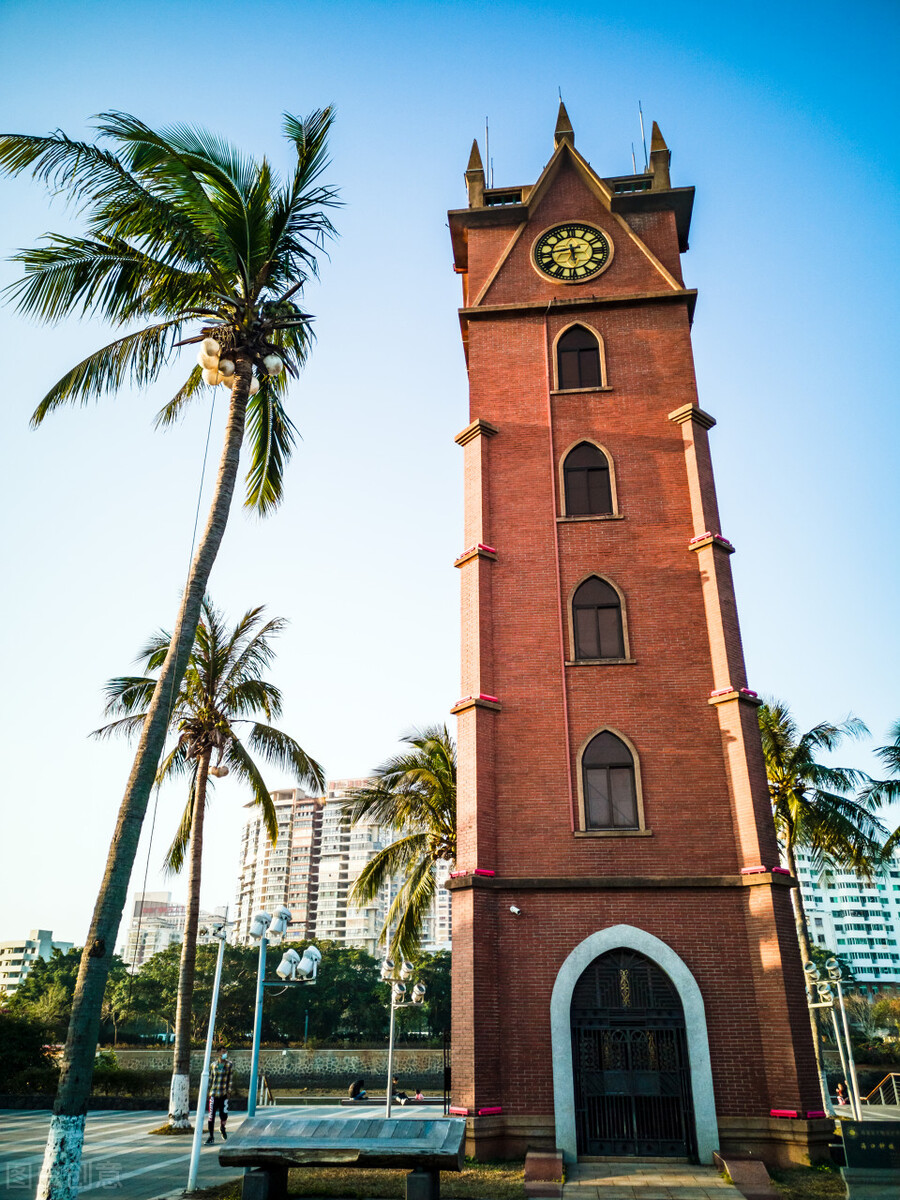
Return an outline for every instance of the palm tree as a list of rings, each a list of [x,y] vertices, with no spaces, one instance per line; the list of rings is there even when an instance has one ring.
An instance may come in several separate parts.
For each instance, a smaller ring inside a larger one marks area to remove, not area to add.
[[[209,516],[191,565],[166,658],[161,666],[121,805],[79,972],[59,1084],[37,1198],[67,1200],[76,1195],[84,1125],[105,985],[147,804],[165,742],[171,709],[189,660],[209,576],[225,531],[245,437],[250,451],[246,504],[264,514],[281,499],[283,470],[296,432],[283,406],[287,375],[296,376],[310,348],[310,318],[298,306],[298,292],[317,269],[317,256],[333,229],[326,210],[337,202],[335,191],[317,182],[327,165],[326,145],[333,114],[328,107],[302,119],[285,114],[283,127],[296,160],[288,177],[280,181],[268,162],[243,155],[220,138],[181,124],[158,132],[124,112],[105,113],[96,122],[100,146],[64,135],[0,135],[0,170],[14,176],[28,170],[53,192],[65,194],[85,223],[83,235],[48,234],[41,245],[15,254],[25,273],[5,293],[21,313],[51,322],[83,314],[105,317],[121,331],[114,340],[73,367],[48,391],[31,418],[35,427],[60,405],[85,403],[130,382],[145,387],[155,380],[177,346],[203,341],[206,371],[197,366],[158,417],[158,425],[171,424],[207,383],[227,382],[230,397],[224,444]]]
[[[324,792],[324,771],[290,736],[255,718],[261,714],[268,723],[280,716],[282,709],[281,691],[261,677],[275,655],[270,640],[284,629],[285,621],[276,617],[263,623],[263,607],[248,610],[231,631],[208,597],[204,601],[191,657],[172,710],[170,728],[179,736],[158,770],[158,782],[186,773],[189,780],[188,800],[177,833],[165,859],[168,870],[179,873],[190,846],[185,930],[182,945],[176,1016],[169,1118],[171,1128],[189,1130],[189,1087],[191,1040],[191,1014],[200,900],[204,817],[210,776],[221,777],[233,772],[250,790],[274,845],[278,836],[277,816],[271,796],[252,755],[256,753],[274,766],[291,771],[300,783]],[[130,734],[141,728],[157,687],[157,679],[147,676],[123,676],[108,682],[106,712],[118,719],[95,732],[98,736]],[[153,637],[137,658],[151,672],[158,671],[165,661],[171,638],[163,631]],[[243,743],[240,737],[240,725],[249,726]]]
[[[817,754],[833,752],[845,738],[858,738],[869,733],[864,723],[853,716],[836,725],[824,721],[801,735],[787,705],[771,699],[759,708],[759,725],[776,830],[786,865],[792,877],[797,878],[796,852],[802,849],[811,854],[814,868],[824,869],[831,866],[867,875],[882,862],[884,841],[889,831],[873,813],[880,803],[878,796],[864,790],[872,782],[865,773],[854,768],[826,765],[817,761]],[[811,948],[799,887],[792,890],[798,938],[804,962],[812,961]]]
[[[817,753],[834,751],[846,737],[857,738],[869,733],[863,721],[851,716],[838,725],[823,721],[802,735],[787,705],[772,699],[758,709],[762,745],[777,836],[791,878],[797,879],[796,851],[802,849],[810,853],[814,868],[826,869],[832,865],[866,875],[882,860],[883,842],[888,831],[872,812],[879,804],[878,796],[863,794],[870,778],[858,769],[825,765],[816,760]],[[814,961],[800,887],[792,888],[796,931],[804,964]],[[831,1103],[823,1068],[816,1009],[809,1009],[815,1055],[822,1087],[823,1104],[827,1113]]]
[[[400,875],[404,880],[389,908],[380,941],[386,942],[391,928],[390,951],[397,957],[410,958],[418,950],[423,923],[436,891],[435,864],[441,860],[454,861],[456,853],[456,747],[445,725],[410,731],[401,739],[409,749],[391,758],[375,769],[372,784],[350,792],[343,802],[353,822],[367,816],[398,835],[397,839],[377,853],[365,866],[351,890],[350,899],[359,906],[371,902],[385,883]]]

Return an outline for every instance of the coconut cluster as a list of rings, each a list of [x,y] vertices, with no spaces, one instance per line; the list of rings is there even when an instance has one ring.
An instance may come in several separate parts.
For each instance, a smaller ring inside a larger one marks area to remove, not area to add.
[[[235,362],[227,356],[223,357],[220,343],[212,337],[207,337],[202,341],[198,355],[198,362],[203,369],[202,374],[204,382],[212,386],[221,384],[231,390],[235,381]],[[262,361],[266,372],[270,376],[276,376],[285,368],[281,357],[273,353],[264,357]],[[258,379],[255,375],[251,377],[249,393],[251,396],[257,393],[260,385]]]

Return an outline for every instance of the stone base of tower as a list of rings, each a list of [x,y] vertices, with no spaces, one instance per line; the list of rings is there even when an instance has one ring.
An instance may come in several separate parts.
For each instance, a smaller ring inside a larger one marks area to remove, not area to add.
[[[724,1155],[757,1158],[771,1168],[784,1168],[800,1165],[813,1165],[831,1161],[829,1145],[834,1139],[834,1122],[829,1119],[810,1120],[766,1117],[721,1117],[718,1123],[720,1152]],[[553,1114],[517,1115],[499,1114],[481,1117],[467,1117],[465,1154],[479,1161],[524,1158],[529,1151],[552,1151],[556,1149],[556,1131]]]
[[[719,1118],[720,1149],[723,1155],[759,1158],[769,1167],[781,1168],[799,1165],[812,1165],[831,1161],[829,1145],[834,1139],[834,1121],[830,1119],[796,1119],[765,1117],[738,1117]]]

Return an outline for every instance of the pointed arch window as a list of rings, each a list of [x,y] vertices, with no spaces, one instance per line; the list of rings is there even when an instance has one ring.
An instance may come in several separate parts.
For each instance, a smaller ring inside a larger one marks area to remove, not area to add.
[[[575,325],[561,335],[557,343],[557,386],[559,390],[602,387],[603,383],[601,365],[600,347],[596,336],[583,326]]]
[[[582,755],[582,773],[585,825],[586,829],[639,829],[639,821],[634,758],[629,748],[619,737],[607,730],[597,734],[588,744]]]
[[[576,659],[621,659],[625,657],[621,602],[619,595],[609,583],[593,575],[582,583],[577,589],[573,597],[573,623]]]
[[[571,450],[564,460],[563,469],[566,515],[601,515],[613,513],[610,465],[606,455],[596,446],[588,442],[582,442]]]

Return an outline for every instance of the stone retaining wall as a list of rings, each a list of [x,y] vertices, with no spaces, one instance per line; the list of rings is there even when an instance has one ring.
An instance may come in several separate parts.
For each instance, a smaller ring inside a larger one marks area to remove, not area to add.
[[[387,1074],[387,1047],[380,1049],[262,1049],[260,1053],[260,1069],[267,1077],[319,1082],[323,1087],[332,1084],[342,1092],[354,1078],[363,1077],[374,1081]],[[404,1082],[414,1084],[420,1080],[432,1082],[443,1077],[443,1054],[441,1049],[394,1048],[394,1073]],[[145,1070],[171,1070],[172,1050],[161,1045],[160,1049],[115,1050],[119,1068]],[[250,1077],[251,1049],[228,1050],[238,1079]],[[191,1057],[191,1074],[198,1076],[202,1069],[203,1050],[193,1050]]]

